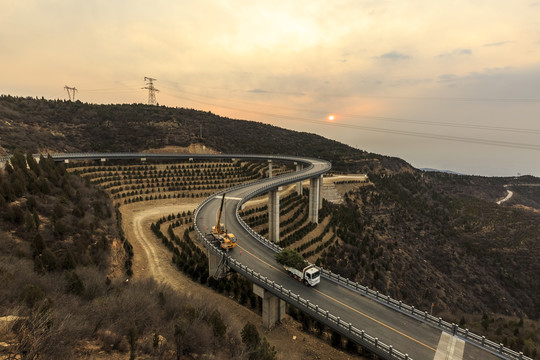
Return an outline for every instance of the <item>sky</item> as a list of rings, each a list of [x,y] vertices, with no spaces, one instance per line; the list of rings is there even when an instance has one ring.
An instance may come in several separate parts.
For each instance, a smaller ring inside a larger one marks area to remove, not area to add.
[[[0,94],[68,99],[64,86],[77,88],[76,99],[91,103],[145,103],[149,100],[144,77],[155,78],[156,98],[160,105],[194,108],[233,118],[259,121],[299,131],[315,133],[370,152],[400,157],[418,168],[432,168],[486,176],[540,175],[540,0],[445,0],[437,1],[415,0],[272,0],[212,0],[154,1],[124,0],[0,0]]]

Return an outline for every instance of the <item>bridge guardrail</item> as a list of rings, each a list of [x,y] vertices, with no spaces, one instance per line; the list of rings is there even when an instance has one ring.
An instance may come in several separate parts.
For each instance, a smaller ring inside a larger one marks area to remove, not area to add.
[[[457,325],[445,321],[441,318],[430,315],[427,311],[422,311],[412,306],[405,304],[401,301],[396,300],[387,295],[381,294],[377,291],[371,289],[325,269],[321,268],[322,276],[330,280],[350,289],[375,301],[422,322],[459,337],[466,341],[479,346],[498,356],[504,357],[508,359],[527,360],[533,360],[526,356],[521,352],[517,352],[506,347],[502,344],[498,344],[481,336],[462,328]]]
[[[196,218],[200,209],[214,197],[210,197],[201,203],[194,212],[194,225],[199,241],[208,249],[218,255],[227,257],[227,265],[259,285],[265,288],[284,300],[295,305],[321,321],[336,324],[339,332],[366,348],[379,355],[389,359],[412,360],[411,357],[396,350],[391,346],[384,343],[377,338],[369,335],[363,330],[358,329],[345,321],[305,299],[264,276],[227,255],[220,250],[205,237],[196,224]]]

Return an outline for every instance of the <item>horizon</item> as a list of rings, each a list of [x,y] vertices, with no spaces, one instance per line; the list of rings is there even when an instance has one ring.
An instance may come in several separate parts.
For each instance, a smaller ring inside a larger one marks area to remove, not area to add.
[[[277,2],[271,6],[263,2],[232,1],[225,3],[187,1],[180,5],[158,0],[151,7],[140,1],[128,2],[36,1],[0,3],[0,43],[4,51],[0,63],[5,70],[0,92],[25,97],[68,98],[64,86],[78,88],[74,98],[83,102],[100,104],[147,103],[146,77],[156,78],[157,102],[162,105],[198,109],[234,119],[257,121],[297,131],[311,132],[369,152],[401,158],[417,168],[433,168],[473,175],[492,176],[540,175],[540,164],[537,160],[540,147],[538,117],[540,113],[540,61],[539,1],[473,3],[463,0],[450,3],[347,1],[332,4],[322,1]]]
[[[156,105],[151,105],[144,103],[113,103],[107,104],[83,102],[77,99],[75,101],[63,99],[47,99],[41,96],[18,96],[7,94],[0,94],[0,97],[4,96],[8,96],[24,98],[29,98],[37,100],[53,101],[74,102],[80,101],[82,104],[103,106],[126,105],[138,105],[147,106],[164,107],[172,109],[186,109],[204,112],[204,110],[163,105],[158,104]],[[437,172],[448,173],[456,175],[492,177],[517,177],[527,176],[540,177],[535,175],[519,173],[515,175],[494,175],[470,174],[459,172],[452,169],[445,169],[426,167],[418,167],[411,163],[406,159],[399,156],[394,156],[380,153],[373,153],[378,155],[396,157],[407,162],[417,169],[426,172]],[[300,132],[305,132],[317,135],[329,140],[333,140],[361,151],[366,151],[372,153],[370,151],[352,146],[336,139],[332,139],[320,134],[312,133],[304,130]],[[258,122],[254,120],[229,118],[225,116],[211,112],[214,115],[227,118],[234,121],[243,121]],[[296,131],[298,130],[287,129],[286,130]],[[269,125],[276,125],[272,124],[266,124]]]

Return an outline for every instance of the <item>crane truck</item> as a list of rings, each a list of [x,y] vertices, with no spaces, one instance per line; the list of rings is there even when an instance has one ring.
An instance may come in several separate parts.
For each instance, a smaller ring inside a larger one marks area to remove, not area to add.
[[[219,243],[219,244],[223,250],[228,250],[233,248],[237,246],[235,235],[231,233],[227,233],[226,229],[224,224],[220,222],[222,214],[225,197],[225,192],[222,197],[220,208],[216,225],[212,227],[212,231],[211,235],[215,242]]]
[[[275,255],[276,261],[281,264],[287,273],[296,279],[307,285],[316,286],[320,281],[320,270],[316,266],[305,261],[299,253],[291,249],[285,248]]]

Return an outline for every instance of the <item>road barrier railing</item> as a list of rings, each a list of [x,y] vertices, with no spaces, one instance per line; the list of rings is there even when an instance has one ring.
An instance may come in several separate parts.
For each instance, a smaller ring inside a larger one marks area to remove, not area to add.
[[[464,329],[455,324],[442,320],[442,318],[433,316],[426,311],[419,310],[412,306],[405,304],[401,301],[396,300],[387,295],[382,294],[374,290],[343,277],[328,270],[321,268],[321,272],[322,276],[351,290],[367,297],[396,311],[402,313],[422,322],[458,337],[470,343],[485,349],[493,354],[507,359],[528,360],[533,360],[526,356],[521,352],[517,352],[504,346],[503,344],[498,344],[481,336],[471,332],[467,329]]]
[[[389,359],[410,360],[413,358],[394,349],[392,345],[388,345],[378,339],[355,327],[350,323],[322,308],[297,294],[248,267],[226,254],[205,237],[198,227],[195,220],[194,225],[198,240],[210,251],[219,256],[225,257],[227,265],[253,282],[271,292],[278,297],[308,314],[314,318],[330,326],[346,337],[354,341],[363,347],[384,358]],[[214,197],[211,197],[202,202],[195,211],[194,218],[196,218],[200,209]]]

